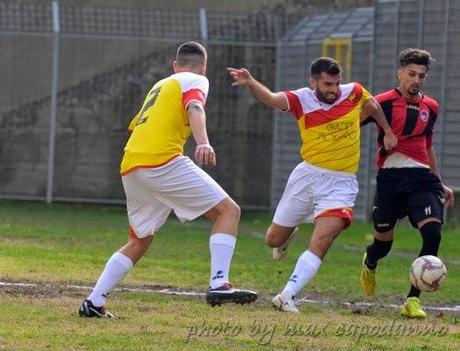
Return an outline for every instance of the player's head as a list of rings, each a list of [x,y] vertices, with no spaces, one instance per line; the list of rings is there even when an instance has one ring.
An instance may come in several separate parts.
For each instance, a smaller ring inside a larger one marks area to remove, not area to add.
[[[206,71],[207,57],[207,53],[205,48],[200,44],[196,42],[191,41],[182,44],[178,47],[175,59],[173,63],[174,71],[177,73],[186,71],[196,73],[201,75],[205,75]]]
[[[399,88],[403,94],[415,97],[418,96],[426,80],[430,64],[433,60],[429,52],[421,49],[408,48],[400,52],[399,59],[400,66],[397,73],[399,82]]]
[[[311,63],[310,70],[310,83],[312,88],[315,92],[318,99],[323,102],[330,104],[334,103],[340,95],[341,68],[338,62],[332,58],[328,57],[320,57]]]

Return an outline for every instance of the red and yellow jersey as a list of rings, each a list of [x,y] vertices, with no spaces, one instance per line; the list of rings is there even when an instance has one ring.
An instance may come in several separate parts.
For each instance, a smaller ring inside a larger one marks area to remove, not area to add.
[[[287,111],[292,113],[296,116],[302,142],[300,152],[301,158],[308,163],[325,169],[351,173],[357,173],[360,156],[360,115],[362,107],[371,97],[370,93],[357,82],[340,86],[340,97],[332,104],[324,103],[318,100],[314,91],[308,88],[303,88],[293,91],[284,92],[288,102],[288,107]]]
[[[124,154],[121,164],[121,175],[125,174],[136,168],[143,167],[157,167],[163,165],[178,156],[183,155],[184,146],[191,132],[186,111],[188,104],[193,101],[199,101],[204,107],[209,88],[207,77],[189,72],[181,72],[170,76],[156,83],[149,92],[139,112],[133,119],[128,128],[132,133],[124,149]]]

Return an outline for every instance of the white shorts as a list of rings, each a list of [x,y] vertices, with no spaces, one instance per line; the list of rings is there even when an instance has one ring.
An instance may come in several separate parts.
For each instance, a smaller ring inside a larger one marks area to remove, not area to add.
[[[274,217],[273,222],[279,225],[289,227],[294,227],[302,223],[313,222],[315,218],[332,210],[340,217],[347,218],[351,222],[352,209],[358,192],[358,186],[356,175],[348,173],[328,170],[311,165],[305,162],[301,162],[292,172],[288,180],[286,187],[278,205]]]
[[[163,225],[172,209],[181,221],[192,220],[207,212],[229,196],[213,179],[186,156],[179,156],[163,166],[154,168],[138,168],[121,177],[126,196],[127,209],[130,227],[130,234],[142,238],[152,235]]]

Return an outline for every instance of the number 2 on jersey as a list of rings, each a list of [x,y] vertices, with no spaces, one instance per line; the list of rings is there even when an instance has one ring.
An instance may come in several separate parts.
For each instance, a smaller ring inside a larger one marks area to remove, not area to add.
[[[136,126],[144,123],[148,121],[148,115],[143,116],[145,115],[144,114],[150,107],[154,105],[161,89],[161,87],[154,89],[147,96],[151,98],[145,103],[145,104],[139,114],[139,118],[136,124]]]

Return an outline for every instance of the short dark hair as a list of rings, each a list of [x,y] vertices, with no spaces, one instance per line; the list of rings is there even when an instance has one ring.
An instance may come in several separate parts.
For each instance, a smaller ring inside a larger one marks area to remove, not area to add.
[[[399,55],[400,68],[412,64],[420,65],[424,65],[428,70],[430,63],[435,60],[431,56],[430,52],[420,49],[412,48],[408,48],[401,51]]]
[[[194,66],[204,64],[207,56],[206,49],[200,44],[198,42],[190,41],[191,42],[186,42],[180,45],[178,49],[177,48],[176,59],[177,63],[181,66],[188,66],[186,65]]]
[[[316,79],[320,77],[323,72],[334,76],[340,74],[342,70],[340,64],[334,59],[330,57],[320,57],[313,61],[310,66],[310,73],[312,77]]]

